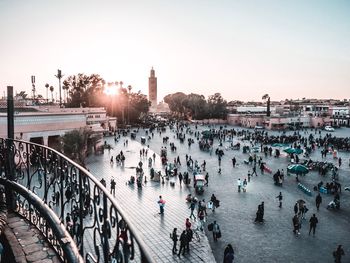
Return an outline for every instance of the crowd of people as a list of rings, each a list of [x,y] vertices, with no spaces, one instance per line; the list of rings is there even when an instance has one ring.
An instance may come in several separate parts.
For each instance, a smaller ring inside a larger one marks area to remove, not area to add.
[[[188,147],[197,142],[201,150],[208,151],[212,150],[217,140],[219,146],[215,152],[218,159],[219,174],[221,174],[221,163],[224,153],[223,142],[232,142],[234,137],[243,144],[244,152],[250,155],[247,159],[248,169],[247,178],[237,179],[237,191],[245,193],[253,175],[258,176],[257,166],[262,174],[270,171],[265,161],[272,156],[280,157],[280,150],[270,145],[278,143],[297,149],[303,149],[306,157],[317,149],[322,149],[322,157],[328,153],[332,153],[333,149],[349,150],[349,138],[339,138],[327,134],[323,138],[318,130],[304,131],[304,135],[300,132],[289,135],[283,133],[279,135],[270,135],[265,131],[260,131],[227,129],[222,126],[217,129],[210,129],[210,135],[205,137],[195,128],[194,132],[187,124],[173,123],[171,126],[177,140],[182,144],[187,137]],[[212,232],[214,243],[221,237],[221,230],[219,224],[216,220],[205,227],[208,219],[208,210],[214,212],[221,204],[213,193],[211,198],[207,203],[204,199],[200,200],[193,196],[189,196],[186,200],[188,204],[189,216],[185,220],[184,229],[179,232],[175,227],[170,235],[173,245],[172,252],[180,256],[190,252],[190,245],[196,232],[202,232],[206,229]],[[171,137],[166,136],[162,139],[164,145],[161,150],[161,158],[165,171],[165,177],[174,176],[179,184],[189,185],[191,181],[191,174],[193,174],[193,183],[195,183],[195,174],[204,173],[207,187],[209,180],[209,175],[206,171],[206,161],[201,163],[197,160],[192,159],[190,155],[175,157],[173,162],[169,161],[166,151],[166,145],[170,143],[170,147],[174,153],[177,149],[176,142],[171,141]],[[292,220],[293,232],[296,236],[300,236],[300,228],[308,210],[305,203],[300,200],[295,203]],[[317,191],[324,186],[331,194],[340,196],[341,188],[339,183],[334,177],[331,183],[317,185]],[[256,211],[255,223],[264,223],[265,204],[262,200]],[[232,245],[228,244],[224,252],[224,262],[234,262],[234,251]],[[284,169],[278,170],[272,176],[275,185],[282,186],[284,179]],[[309,234],[316,234],[316,226],[320,223],[315,213],[309,219]],[[161,215],[164,215],[165,202],[160,195],[158,201]],[[340,260],[344,252],[341,248],[333,253],[334,257]],[[317,212],[322,202],[322,196],[318,194],[315,201]],[[283,196],[281,190],[277,196],[273,195],[278,199],[279,208],[282,208]],[[152,179],[155,172],[152,166],[155,160],[149,157],[149,165]],[[288,157],[296,163],[300,163],[298,154],[292,154]],[[140,149],[140,158],[146,156],[148,149]],[[329,171],[319,164],[320,174],[324,174],[324,170]],[[232,166],[236,168],[237,160],[233,155]],[[341,165],[341,158],[337,166],[332,167],[336,172]],[[118,156],[119,163],[123,156],[122,151]],[[164,130],[156,130],[161,137]],[[182,162],[186,164],[184,167],[180,166]],[[170,163],[173,168],[168,169]],[[229,147],[225,150],[234,150]]]

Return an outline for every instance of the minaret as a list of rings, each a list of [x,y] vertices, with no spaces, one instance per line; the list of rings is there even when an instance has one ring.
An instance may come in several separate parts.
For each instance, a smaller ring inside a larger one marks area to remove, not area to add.
[[[157,78],[155,76],[155,72],[153,68],[153,66],[150,72],[149,83],[149,101],[151,101],[151,107],[154,108],[157,106]]]

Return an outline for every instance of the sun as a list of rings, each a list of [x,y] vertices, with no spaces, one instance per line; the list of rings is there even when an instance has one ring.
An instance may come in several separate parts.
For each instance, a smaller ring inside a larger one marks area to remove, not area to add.
[[[115,95],[117,94],[117,90],[116,86],[108,86],[106,87],[105,87],[103,92],[107,95],[112,95],[110,96]]]

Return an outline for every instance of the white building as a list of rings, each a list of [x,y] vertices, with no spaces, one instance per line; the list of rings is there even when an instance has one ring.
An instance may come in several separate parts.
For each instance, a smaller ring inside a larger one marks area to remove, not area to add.
[[[109,121],[104,108],[63,108],[46,106],[33,108],[33,112],[15,112],[14,117],[14,133],[15,138],[21,139],[49,146],[57,143],[58,138],[67,132],[75,129],[84,128],[88,128],[95,132],[103,132],[109,129],[108,121]],[[7,113],[0,113],[0,137],[5,138],[7,137]]]

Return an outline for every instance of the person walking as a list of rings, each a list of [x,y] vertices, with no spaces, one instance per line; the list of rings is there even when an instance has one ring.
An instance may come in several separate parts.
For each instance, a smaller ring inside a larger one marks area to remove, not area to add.
[[[171,238],[173,242],[173,246],[172,251],[173,254],[176,254],[177,250],[177,240],[178,242],[177,228],[174,228],[172,233]]]
[[[204,227],[205,221],[204,223],[205,215],[204,210],[200,210],[200,212],[198,214],[198,220],[199,218],[198,226],[199,230],[203,232],[204,231]]]
[[[299,219],[297,214],[295,214],[292,220],[293,224],[293,232],[295,235],[299,235],[301,233],[299,232],[300,226]]]
[[[217,242],[218,238],[222,237],[219,235],[221,235],[220,228],[216,221],[214,221],[213,226],[213,236],[214,242]]]
[[[186,218],[185,225],[186,230],[191,229],[192,224],[191,223],[189,220],[189,218]]]
[[[181,187],[182,185],[183,176],[181,172],[180,172],[178,176],[180,185]]]
[[[338,245],[337,250],[336,249],[333,253],[333,255],[335,259],[335,263],[341,263],[341,257],[345,254],[343,249],[342,246],[343,245]]]
[[[191,219],[193,215],[194,219],[195,221],[196,219],[196,215],[195,217],[194,212],[196,205],[197,204],[193,201],[192,200],[189,208],[191,211],[190,217]]]
[[[297,214],[298,213],[299,207],[298,202],[296,202],[294,206],[294,213]]]
[[[256,171],[256,165],[255,163],[252,169],[253,171],[251,175],[252,176],[255,174],[257,177],[258,175]]]
[[[205,176],[205,186],[208,186],[209,178],[209,173],[207,172]]]
[[[115,178],[112,178],[110,184],[111,190],[110,188],[110,193],[114,195],[112,196],[115,196],[115,193],[116,183],[114,179]]]
[[[244,179],[242,187],[244,193],[245,191],[246,193],[246,189],[247,185],[248,184],[246,179]]]
[[[186,236],[186,232],[184,229],[182,233],[180,236],[180,246],[178,254],[179,257],[182,251],[182,255],[186,254],[185,253],[185,249],[187,237]]]
[[[212,203],[212,212],[215,212],[215,209],[218,201],[215,195],[213,193],[210,200]]]
[[[159,196],[159,198],[158,202],[160,210],[159,214],[164,214],[164,210],[165,202],[162,198],[162,196]]]
[[[185,247],[185,251],[189,253],[190,250],[189,245],[192,240],[193,236],[193,230],[191,229],[187,229],[186,232],[186,238]]]
[[[242,183],[240,179],[240,178],[237,180],[238,192],[241,192],[241,189]]]
[[[260,163],[260,168],[261,174],[265,174],[264,173],[265,166],[263,162]]]
[[[320,205],[322,202],[322,198],[319,192],[317,196],[316,197],[316,201],[315,199],[317,210],[318,212],[319,210]]]
[[[314,213],[312,217],[311,217],[309,221],[310,225],[309,234],[310,236],[311,230],[313,230],[313,237],[315,234],[315,230],[318,223],[318,220],[315,214]]]
[[[234,156],[232,159],[232,164],[234,168],[236,164],[236,158]]]
[[[279,192],[279,195],[275,198],[278,198],[279,204],[279,208],[282,208],[282,201],[283,197],[281,192]]]
[[[233,263],[234,257],[234,252],[233,248],[231,244],[228,244],[225,249],[224,252],[224,258],[223,262],[226,263]]]

